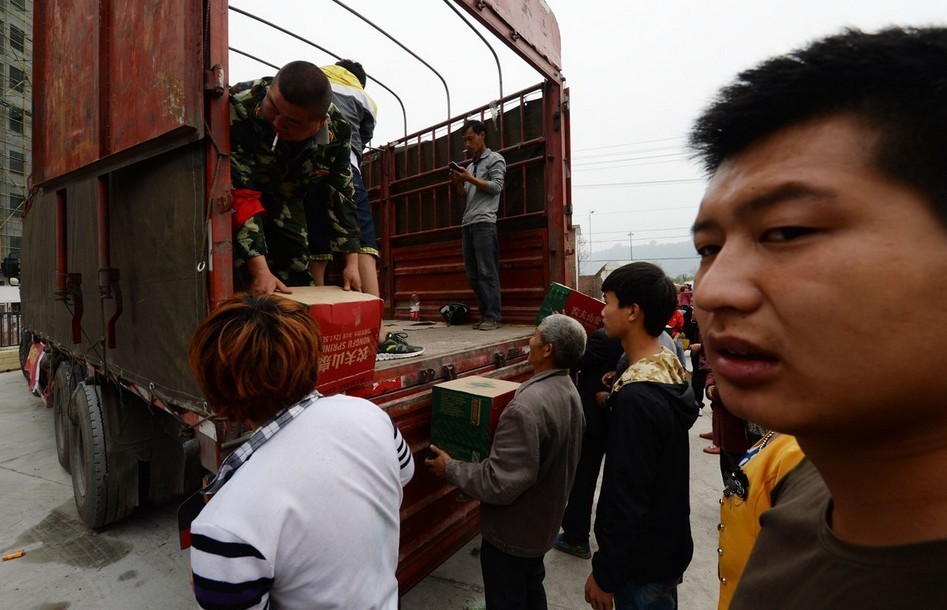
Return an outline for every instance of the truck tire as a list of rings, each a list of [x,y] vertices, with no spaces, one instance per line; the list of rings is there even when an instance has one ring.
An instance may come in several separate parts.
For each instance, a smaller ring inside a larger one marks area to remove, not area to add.
[[[58,459],[61,466],[66,472],[70,472],[70,440],[72,429],[72,423],[69,417],[70,403],[76,387],[76,382],[72,363],[68,361],[62,361],[55,372],[51,399],[53,410],[55,439]]]
[[[21,341],[19,347],[19,355],[20,369],[25,378],[29,381],[30,376],[25,367],[33,341],[32,335],[29,331],[23,330],[21,336]]]
[[[114,472],[118,464],[111,463],[108,444],[107,414],[99,393],[109,391],[109,387],[92,386],[82,382],[77,385],[72,397],[75,420],[75,431],[71,438],[70,464],[77,511],[82,521],[91,528],[98,528],[118,520],[131,513],[133,509],[120,493],[121,480]]]

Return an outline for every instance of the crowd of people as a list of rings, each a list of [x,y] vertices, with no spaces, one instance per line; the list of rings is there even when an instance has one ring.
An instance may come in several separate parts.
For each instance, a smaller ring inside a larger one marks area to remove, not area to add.
[[[478,464],[457,460],[433,445],[425,467],[481,503],[481,563],[487,609],[546,608],[543,555],[554,548],[592,561],[584,598],[594,610],[677,608],[677,589],[695,553],[690,526],[689,433],[707,396],[713,411],[713,447],[719,452],[722,480],[719,567],[719,608],[923,608],[939,606],[947,591],[947,405],[939,361],[917,351],[943,344],[943,282],[930,282],[947,269],[947,29],[891,29],[874,34],[846,31],[745,71],[715,99],[695,125],[691,142],[711,177],[692,230],[701,262],[693,285],[678,290],[660,268],[644,261],[622,266],[604,280],[604,328],[588,337],[578,322],[557,313],[541,321],[529,343],[533,376],[521,385],[500,419],[489,456]],[[338,138],[350,129],[322,92],[311,113],[290,76],[298,65],[270,80],[234,87],[234,111],[247,130],[235,140],[235,185],[258,193],[242,193],[235,220],[240,267],[249,292],[224,301],[200,326],[191,344],[190,363],[209,404],[222,416],[259,427],[251,439],[228,458],[203,493],[209,501],[193,524],[192,583],[202,607],[306,607],[397,608],[398,506],[414,468],[410,449],[385,413],[363,399],[316,394],[319,330],[299,304],[269,296],[311,272],[305,212],[258,167],[283,167],[289,153],[328,170],[324,184],[332,247],[346,256],[345,283],[358,290],[358,236],[351,157]],[[480,330],[499,327],[499,285],[488,279],[496,222],[480,207],[502,187],[501,161],[484,146],[482,125],[470,124],[463,133],[474,163],[451,176],[466,199],[464,250],[481,313]],[[596,551],[590,545],[594,490],[604,460],[594,524]],[[682,364],[685,337],[692,371]],[[248,358],[267,367],[234,366]],[[317,143],[327,127],[337,138]]]

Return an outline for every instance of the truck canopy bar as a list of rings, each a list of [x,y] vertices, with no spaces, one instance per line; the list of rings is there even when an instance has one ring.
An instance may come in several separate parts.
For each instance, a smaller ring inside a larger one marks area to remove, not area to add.
[[[340,56],[317,44],[295,33],[255,15],[233,6],[229,6],[229,10],[236,12],[266,25],[283,33],[299,40],[331,56],[337,60],[341,60]],[[374,82],[387,91],[397,100],[401,108],[403,119],[403,127],[405,135],[407,135],[407,119],[405,106],[401,98],[390,88],[373,76],[366,74],[366,78],[371,78]],[[229,47],[230,50],[278,70],[280,67],[251,54]]]

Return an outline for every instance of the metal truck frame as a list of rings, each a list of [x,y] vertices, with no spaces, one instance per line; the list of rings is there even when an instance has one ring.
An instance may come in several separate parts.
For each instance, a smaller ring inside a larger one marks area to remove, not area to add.
[[[208,409],[186,365],[186,349],[194,328],[216,303],[233,293],[230,203],[227,2],[223,0],[168,0],[126,3],[109,0],[50,0],[34,5],[34,189],[24,216],[22,306],[25,329],[21,356],[31,389],[52,407],[59,462],[72,476],[78,514],[89,527],[102,527],[130,515],[137,506],[168,501],[197,486],[205,470],[213,471],[250,430],[216,418]],[[422,297],[422,318],[436,319],[439,304],[471,299],[459,245],[460,206],[452,205],[446,169],[452,151],[461,150],[459,128],[467,117],[485,117],[493,146],[507,157],[509,169],[498,220],[505,321],[530,325],[550,282],[576,285],[569,178],[569,106],[560,71],[558,25],[542,0],[452,0],[454,4],[487,28],[544,76],[543,82],[392,142],[365,157],[363,171],[372,201],[382,254],[379,270],[387,317],[406,319],[410,294]],[[423,358],[378,365],[372,380],[347,390],[376,402],[400,426],[419,464],[429,443],[431,385],[460,375],[481,374],[517,380],[530,375],[526,354],[531,325],[496,335],[444,329]],[[399,573],[404,592],[476,534],[479,505],[420,469],[405,491]]]

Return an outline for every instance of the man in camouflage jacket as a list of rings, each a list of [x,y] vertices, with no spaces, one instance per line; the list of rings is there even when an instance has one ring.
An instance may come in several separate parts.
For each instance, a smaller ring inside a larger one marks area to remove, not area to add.
[[[323,72],[310,62],[295,61],[285,65],[275,77],[234,84],[230,91],[231,174],[234,202],[234,258],[238,281],[244,281],[246,289],[256,293],[291,292],[287,286],[312,284],[304,195],[311,182],[322,181],[326,187],[329,201],[328,220],[333,249],[345,253],[344,288],[360,290],[357,263],[359,230],[353,198],[354,191],[350,161],[351,128],[343,116],[330,104],[331,88]]]

